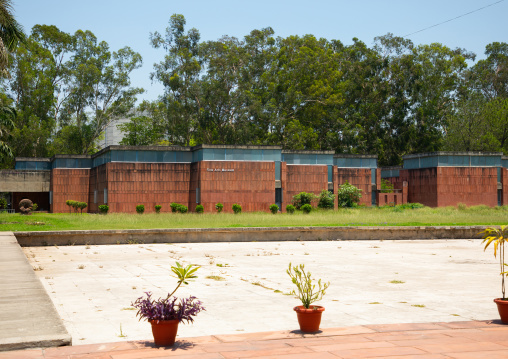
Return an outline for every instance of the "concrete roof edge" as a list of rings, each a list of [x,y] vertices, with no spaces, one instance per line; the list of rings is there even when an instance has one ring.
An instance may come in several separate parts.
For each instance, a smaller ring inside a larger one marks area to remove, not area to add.
[[[409,159],[425,157],[438,156],[451,156],[449,155],[456,156],[501,156],[504,154],[501,152],[491,152],[469,151],[457,152],[449,151],[438,151],[434,152],[404,155],[402,158],[405,159]]]

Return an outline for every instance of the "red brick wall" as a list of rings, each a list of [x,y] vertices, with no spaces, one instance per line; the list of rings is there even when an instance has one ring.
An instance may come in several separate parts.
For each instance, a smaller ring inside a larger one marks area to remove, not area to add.
[[[170,203],[175,202],[189,206],[190,163],[106,163],[107,173],[108,203],[110,212],[116,212],[135,213],[135,206],[142,203],[145,207],[145,213],[155,212],[154,206],[157,204],[162,206],[161,212],[170,212]],[[102,201],[103,194],[99,185],[98,198]]]
[[[94,213],[98,213],[98,206],[104,204],[104,189],[108,187],[108,170],[107,170],[109,163],[90,169],[90,173],[89,198],[89,212]],[[95,198],[94,191],[97,191],[96,200],[97,203],[94,203]]]
[[[334,183],[336,182],[339,186],[343,184],[347,181],[351,184],[358,188],[362,190],[362,197],[360,203],[370,206],[372,204],[372,200],[371,169],[357,168],[338,168],[337,175],[334,179]]]
[[[76,169],[59,168],[51,170],[50,189],[53,194],[52,203],[50,206],[51,213],[69,213],[69,207],[64,203],[68,200],[72,200],[89,203],[89,185],[90,169]],[[88,212],[88,208],[82,211],[84,212]]]
[[[328,189],[328,165],[290,165],[283,163],[283,164],[286,169],[285,182],[281,181],[284,192],[284,201],[283,210],[285,210],[285,205],[291,203],[293,196],[301,192],[313,193],[317,195],[324,189]],[[317,206],[317,202],[312,204]]]
[[[224,206],[223,212],[232,212],[232,205],[236,203],[242,206],[242,211],[269,211],[269,205],[275,203],[275,162],[215,161],[201,161],[192,165],[191,174],[191,186],[189,194],[190,202],[190,209],[194,210],[196,205],[195,191],[196,187],[200,188],[200,202],[204,207],[205,212],[215,212],[215,204],[221,202]]]
[[[489,167],[437,167],[437,174],[438,198],[438,206],[454,206],[461,202],[468,206],[484,204],[490,206],[497,206],[497,168]]]
[[[399,181],[406,181],[408,184],[408,192],[407,201],[411,203],[420,203],[432,207],[438,207],[437,177],[437,168],[426,168],[424,169],[420,169],[400,170]]]
[[[378,206],[391,205],[396,205],[404,203],[403,201],[403,197],[402,192],[386,193],[382,193],[378,192],[377,194],[376,192],[376,201]]]
[[[502,200],[502,205],[508,205],[508,168],[502,168],[501,171],[502,178],[501,180],[503,189]]]

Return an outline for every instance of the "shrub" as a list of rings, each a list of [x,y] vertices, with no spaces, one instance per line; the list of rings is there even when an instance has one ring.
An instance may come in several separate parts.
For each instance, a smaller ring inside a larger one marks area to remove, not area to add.
[[[295,207],[292,205],[290,204],[286,206],[286,212],[290,214],[293,214],[295,211]]]
[[[188,207],[184,205],[179,204],[177,208],[177,212],[182,213],[187,213],[188,211]]]
[[[32,210],[35,211],[38,209],[38,205],[39,204],[35,203],[34,202]]]
[[[82,215],[83,208],[84,210],[87,206],[87,203],[83,202],[77,202],[76,208],[79,209],[80,209]]]
[[[344,184],[339,187],[338,194],[338,205],[341,207],[345,207],[349,208],[354,207],[358,205],[362,196],[361,190],[354,186],[349,184],[347,180]]]
[[[107,214],[109,210],[109,206],[107,205],[99,205],[98,208],[101,214]]]
[[[322,190],[319,196],[318,202],[318,206],[319,208],[328,209],[333,209],[334,207],[334,196],[331,192],[327,190]]]
[[[241,205],[235,204],[233,204],[232,209],[234,213],[234,214],[238,214],[241,213],[242,209]]]
[[[269,208],[271,213],[274,214],[276,214],[279,210],[279,209],[278,205],[274,204],[271,204]]]
[[[71,208],[75,208],[76,210],[75,203],[76,205],[76,201],[72,200],[67,200],[66,203],[67,206],[68,204],[69,208],[69,213],[71,213]]]
[[[301,209],[302,211],[307,214],[311,212],[312,210],[312,206],[310,204],[306,204],[301,207]]]
[[[145,209],[144,205],[137,205],[136,208],[136,212],[139,214],[143,214]]]
[[[297,209],[301,209],[302,205],[308,204],[310,205],[312,200],[316,198],[316,197],[317,196],[312,193],[310,193],[302,192],[298,194],[294,196],[293,195],[292,203],[296,208]]]
[[[463,203],[458,203],[457,206],[458,210],[465,210],[467,209],[467,205]]]
[[[380,192],[383,193],[393,193],[394,187],[394,185],[390,182],[384,179],[381,179],[381,188]]]
[[[7,202],[5,198],[1,197],[0,198],[0,209],[4,209],[7,208]]]
[[[174,203],[174,202],[170,204],[171,211],[172,213],[176,213],[179,205],[178,203]]]
[[[155,205],[155,211],[158,215],[159,214],[162,207],[161,205]]]
[[[222,203],[217,203],[215,206],[215,207],[217,211],[217,213],[218,213],[222,212],[223,208],[224,207]]]
[[[195,211],[196,209],[196,213],[202,213],[204,212],[204,208],[203,205],[199,204],[198,206],[197,204]]]

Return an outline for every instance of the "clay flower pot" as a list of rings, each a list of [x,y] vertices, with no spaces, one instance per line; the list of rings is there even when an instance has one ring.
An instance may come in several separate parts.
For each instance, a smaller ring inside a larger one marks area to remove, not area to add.
[[[154,343],[158,346],[170,346],[174,345],[178,329],[179,320],[150,320],[152,328],[152,332],[154,339]]]
[[[499,314],[502,322],[506,324],[508,324],[508,300],[504,300],[500,298],[496,298],[498,299],[494,299],[494,301],[497,305]]]
[[[311,305],[309,309],[307,309],[303,306],[297,306],[293,308],[297,315],[297,316],[301,331],[304,332],[310,333],[319,331],[319,328],[321,320],[322,313],[325,309],[324,307]]]

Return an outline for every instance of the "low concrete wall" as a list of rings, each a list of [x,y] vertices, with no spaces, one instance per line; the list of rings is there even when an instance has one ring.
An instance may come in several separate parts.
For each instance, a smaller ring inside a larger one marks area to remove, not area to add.
[[[487,226],[462,226],[420,227],[413,226],[411,227],[288,227],[266,228],[231,228],[199,229],[159,229],[137,230],[58,231],[52,232],[14,232],[19,244],[23,246],[105,244],[148,243],[183,243],[216,242],[289,241],[352,240],[397,240],[420,239],[468,239],[479,238],[478,233]]]
[[[0,170],[0,192],[49,192],[50,182],[50,171],[46,170]]]

